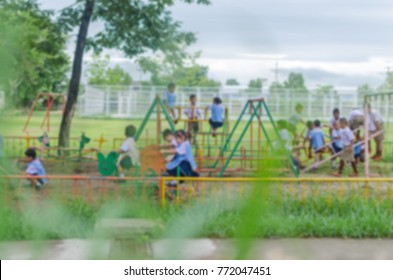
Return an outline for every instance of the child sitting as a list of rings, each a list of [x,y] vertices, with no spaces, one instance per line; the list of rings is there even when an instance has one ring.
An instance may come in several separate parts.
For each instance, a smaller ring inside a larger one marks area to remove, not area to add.
[[[324,148],[325,144],[324,134],[321,128],[321,123],[319,120],[315,120],[314,123],[314,127],[311,133],[310,134],[310,138],[311,144],[314,150],[315,159],[316,163],[322,160],[322,153],[324,152]]]
[[[197,172],[197,166],[194,159],[190,142],[189,143],[187,134],[184,130],[180,130],[175,133],[176,142],[178,146],[171,152],[175,154],[173,160],[166,164],[166,169],[167,173],[171,176],[176,177],[179,175],[182,177],[198,177],[199,175]]]
[[[138,166],[140,165],[139,156],[139,151],[135,142],[134,137],[136,133],[136,129],[134,125],[130,125],[125,128],[125,133],[126,139],[123,143],[118,152],[120,155],[117,160],[117,167],[118,173],[120,178],[124,178],[124,169],[128,169],[132,166]]]
[[[206,109],[210,109],[211,113],[211,117],[209,120],[210,125],[212,129],[212,136],[215,137],[216,135],[216,130],[221,127],[222,127],[224,123],[223,120],[223,115],[225,110],[222,104],[222,100],[218,97],[213,98],[213,104]]]
[[[354,134],[348,126],[348,122],[346,118],[341,118],[340,120],[341,134],[341,139],[343,146],[343,151],[341,155],[341,158],[338,173],[333,173],[333,177],[334,176],[338,177],[342,175],[343,169],[346,161],[351,163],[353,169],[353,173],[349,176],[353,177],[358,176],[358,173],[356,163],[354,157],[353,146],[355,138]]]
[[[197,98],[196,100],[196,95],[192,94],[191,96],[190,94],[190,107],[185,109],[184,112],[185,114],[188,118],[188,131],[192,136],[193,143],[197,142],[196,141],[196,136],[199,131],[199,120],[201,117],[201,110],[197,108],[196,109]]]
[[[333,154],[336,154],[342,151],[343,147],[342,141],[341,140],[340,121],[335,121],[337,122],[334,122],[331,132],[331,139],[332,143],[331,148]],[[336,158],[333,158],[332,161],[332,167],[333,169],[336,168]]]
[[[25,173],[27,175],[32,177],[28,179],[29,181],[31,186],[37,190],[41,190],[47,183],[49,179],[43,178],[33,178],[36,177],[46,176],[46,172],[42,164],[38,158],[35,149],[30,148],[25,151],[26,160],[28,163]]]

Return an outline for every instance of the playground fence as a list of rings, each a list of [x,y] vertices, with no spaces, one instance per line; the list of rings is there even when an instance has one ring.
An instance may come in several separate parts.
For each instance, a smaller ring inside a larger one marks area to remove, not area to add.
[[[268,105],[271,112],[275,119],[286,118],[292,113],[296,104],[303,104],[304,108],[304,117],[307,119],[314,119],[317,117],[322,120],[326,120],[330,118],[333,109],[337,107],[341,110],[343,116],[347,116],[352,109],[356,107],[362,106],[363,99],[358,94],[355,90],[340,90],[322,94],[319,94],[317,90],[311,90],[307,92],[301,92],[294,90],[284,90],[273,92],[269,92],[266,90],[252,90],[235,87],[209,88],[194,87],[177,87],[178,106],[188,106],[189,102],[189,95],[194,94],[198,97],[199,106],[204,107],[211,104],[213,97],[220,96],[230,113],[230,119],[235,120],[240,114],[243,107],[249,99],[264,98]],[[116,86],[94,86],[90,85],[86,87],[85,95],[81,96],[79,104],[79,115],[89,117],[138,118],[143,118],[156,95],[163,96],[166,87],[133,86],[128,87]],[[392,104],[381,103],[377,105],[386,120],[391,116],[385,113],[390,111]]]
[[[44,198],[55,197],[62,199],[73,198],[83,198],[92,203],[105,201],[107,199],[130,199],[135,198],[145,200],[156,200],[163,207],[173,204],[191,205],[197,201],[214,200],[227,203],[236,203],[237,199],[251,193],[254,187],[259,188],[267,188],[266,199],[280,201],[287,199],[293,199],[304,201],[308,198],[317,199],[322,199],[328,203],[337,200],[343,204],[357,199],[368,200],[374,200],[387,203],[393,208],[393,178],[202,178],[181,178],[161,177],[157,178],[137,177],[130,177],[122,179],[114,177],[64,176],[45,176],[49,181],[48,185],[42,190],[38,192],[32,192],[31,188],[24,187],[29,176],[13,175],[1,175],[0,180],[3,199],[13,202],[16,197],[23,196],[40,201]],[[180,187],[176,188],[168,186],[172,181],[177,181]]]

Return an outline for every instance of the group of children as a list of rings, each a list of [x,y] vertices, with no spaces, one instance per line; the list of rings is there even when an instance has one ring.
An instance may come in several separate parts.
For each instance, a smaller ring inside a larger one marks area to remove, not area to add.
[[[292,147],[288,133],[282,132],[285,130],[292,132],[296,139],[299,135],[296,131],[297,124],[302,122],[301,114],[303,106],[299,103],[295,108],[296,113],[292,116],[285,126],[285,122],[279,121],[278,126],[280,130],[280,136],[286,148],[292,152],[293,161],[302,169],[299,158],[299,149],[305,149],[309,158],[312,158],[314,154],[316,165],[322,160],[323,153],[328,152],[335,156],[332,160],[332,168],[336,169],[336,157],[340,158],[339,166],[337,172],[333,173],[334,176],[341,176],[346,162],[350,163],[353,171],[350,176],[358,176],[357,164],[363,159],[364,151],[364,139],[361,137],[359,128],[364,124],[364,113],[359,109],[354,109],[350,114],[348,119],[340,117],[340,112],[338,108],[333,109],[333,115],[329,123],[329,130],[330,142],[326,144],[325,135],[320,120],[310,121],[306,122],[306,131],[303,136],[303,145],[296,146]],[[378,132],[380,133],[374,138],[376,143],[376,153],[372,158],[375,160],[380,160],[382,155],[383,123],[382,118],[379,113],[372,111],[370,105],[368,108],[370,116],[368,131],[372,134]]]
[[[187,132],[191,134],[193,142],[196,141],[196,135],[198,134],[200,127],[199,123],[200,123],[202,115],[202,111],[197,107],[197,96],[193,93],[189,98],[190,103],[188,107],[184,109],[184,114],[188,117],[187,124]],[[207,107],[205,111],[206,116],[210,110],[210,114],[209,123],[212,131],[212,135],[214,138],[217,134],[217,129],[223,127],[224,123],[224,117],[223,117],[225,110],[220,97],[214,97],[212,104]],[[173,122],[177,124],[179,120],[176,115],[176,111],[177,105],[176,86],[174,83],[170,83],[167,88],[167,92],[165,92],[164,97],[164,103],[169,111],[173,118]]]

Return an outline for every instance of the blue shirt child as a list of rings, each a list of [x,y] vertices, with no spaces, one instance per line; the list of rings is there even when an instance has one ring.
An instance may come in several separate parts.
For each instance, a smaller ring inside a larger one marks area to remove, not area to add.
[[[189,141],[186,141],[182,143],[176,148],[176,154],[172,161],[168,163],[167,162],[166,169],[171,170],[177,167],[182,161],[186,161],[190,163],[192,170],[194,170],[197,168],[192,151],[192,149],[191,145]]]
[[[209,107],[211,111],[211,121],[221,123],[223,122],[224,107],[222,104],[213,104]]]
[[[176,94],[168,91],[164,94],[164,99],[167,103],[170,108],[174,108],[176,105],[176,98],[177,98]]]
[[[32,161],[27,165],[26,173],[32,176],[46,176],[46,172],[42,164],[39,160],[40,159],[36,159]],[[48,183],[48,179],[44,178],[40,179],[40,181],[44,184]]]
[[[317,127],[313,129],[310,135],[311,142],[312,146],[314,149],[314,151],[317,151],[324,147],[324,134],[321,128]]]

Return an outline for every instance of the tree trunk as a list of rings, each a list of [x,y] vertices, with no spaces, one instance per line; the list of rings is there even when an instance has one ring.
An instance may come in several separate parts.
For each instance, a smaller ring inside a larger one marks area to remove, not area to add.
[[[78,98],[81,76],[83,59],[85,46],[88,33],[89,24],[92,16],[95,3],[96,0],[86,0],[84,11],[82,17],[77,39],[76,48],[73,63],[72,73],[70,82],[68,90],[67,102],[66,102],[62,119],[61,124],[59,135],[59,147],[69,147],[70,131],[72,119],[74,114],[74,110],[77,103],[77,98]]]

